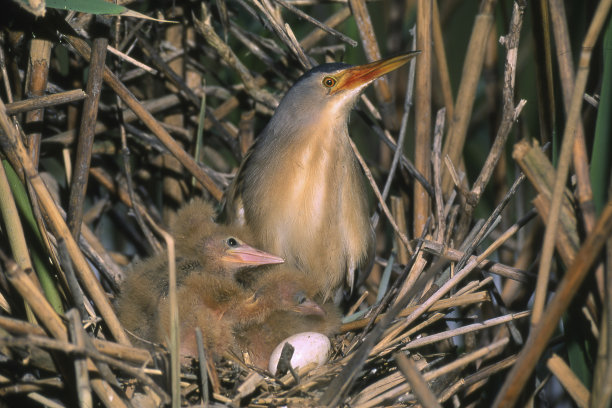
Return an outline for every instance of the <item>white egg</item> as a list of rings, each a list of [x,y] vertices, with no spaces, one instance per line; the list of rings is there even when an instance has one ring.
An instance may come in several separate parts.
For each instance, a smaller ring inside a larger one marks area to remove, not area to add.
[[[313,332],[303,332],[291,336],[280,343],[274,350],[271,355],[269,365],[269,371],[275,375],[278,363],[283,347],[286,342],[290,343],[295,348],[294,353],[291,359],[291,366],[295,369],[305,366],[311,363],[316,363],[317,366],[323,364],[327,361],[331,345],[329,338],[321,333]]]

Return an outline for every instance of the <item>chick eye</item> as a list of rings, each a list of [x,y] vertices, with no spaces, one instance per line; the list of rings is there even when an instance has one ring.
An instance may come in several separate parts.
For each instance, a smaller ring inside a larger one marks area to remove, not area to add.
[[[236,239],[231,237],[227,239],[227,245],[231,247],[235,247],[238,246],[238,243]]]
[[[296,295],[297,299],[296,299],[298,304],[303,304],[307,300],[306,296],[302,293],[300,293]]]
[[[328,76],[324,78],[322,82],[325,87],[331,88],[335,86],[337,82],[337,81],[335,78]]]

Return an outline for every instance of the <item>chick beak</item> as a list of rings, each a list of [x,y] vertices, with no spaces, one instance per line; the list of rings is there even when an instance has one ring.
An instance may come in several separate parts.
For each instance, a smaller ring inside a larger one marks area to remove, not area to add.
[[[273,264],[279,264],[284,262],[284,259],[252,247],[246,244],[240,244],[239,246],[231,248],[225,251],[223,258],[224,261],[240,264],[246,266],[253,266]]]
[[[336,74],[339,83],[335,88],[333,93],[345,90],[350,90],[364,87],[376,79],[404,65],[422,51],[412,51],[407,53],[366,64],[348,68]]]
[[[307,299],[301,303],[297,306],[295,306],[295,311],[300,314],[305,315],[310,315],[325,316],[326,314],[323,308],[318,304],[312,300]]]

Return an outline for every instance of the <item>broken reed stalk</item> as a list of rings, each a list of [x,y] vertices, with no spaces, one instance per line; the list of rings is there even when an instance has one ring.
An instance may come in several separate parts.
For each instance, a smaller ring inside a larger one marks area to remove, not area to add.
[[[51,50],[53,45],[51,41],[41,36],[41,38],[33,38],[30,43],[30,54],[28,63],[28,67],[26,88],[28,96],[43,96],[46,92],[50,62]],[[27,134],[25,142],[33,164],[37,169],[40,152],[41,131],[34,131]],[[25,125],[34,124],[42,122],[44,118],[44,109],[38,109],[26,112]]]

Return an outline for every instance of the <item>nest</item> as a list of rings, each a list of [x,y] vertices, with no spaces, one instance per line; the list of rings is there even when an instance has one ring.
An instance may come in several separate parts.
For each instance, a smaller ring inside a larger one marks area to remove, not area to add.
[[[612,309],[609,260],[600,255],[612,228],[612,207],[606,200],[608,178],[591,182],[588,174],[611,174],[605,128],[595,124],[595,108],[587,107],[581,121],[582,94],[600,92],[586,83],[592,53],[611,3],[605,0],[583,21],[582,52],[575,80],[563,2],[549,1],[549,10],[533,4],[530,26],[524,28],[525,5],[483,1],[480,8],[456,2],[388,2],[388,10],[369,10],[364,1],[341,2],[264,0],[202,2],[176,1],[166,10],[149,1],[131,5],[145,14],[126,9],[79,10],[68,0],[68,11],[41,8],[36,1],[5,4],[0,47],[1,67],[0,144],[3,167],[0,176],[1,217],[0,264],[0,400],[11,406],[36,402],[50,407],[199,405],[218,406],[511,406],[518,402],[573,400],[578,406],[606,406],[612,396],[608,322]],[[357,154],[374,193],[377,254],[372,272],[347,299],[341,331],[333,337],[330,360],[322,366],[294,369],[276,377],[250,366],[244,356],[230,356],[218,362],[199,360],[179,372],[165,348],[154,353],[134,346],[112,310],[125,270],[133,260],[163,251],[170,237],[164,232],[177,210],[194,195],[219,203],[242,158],[290,85],[311,66],[327,61],[365,62],[412,49],[423,51],[411,66],[375,83],[353,112],[350,127]],[[560,146],[551,153],[550,138],[559,126],[561,105],[566,109]],[[521,86],[520,73],[537,71],[538,97],[526,79]],[[466,54],[445,56],[459,41]],[[534,30],[534,45],[526,45],[526,29]],[[505,28],[500,36],[493,23],[496,18]],[[604,78],[604,72],[593,68],[592,77]],[[555,394],[547,383],[561,382]],[[549,29],[555,32],[555,55]],[[602,88],[602,104],[610,91]]]

